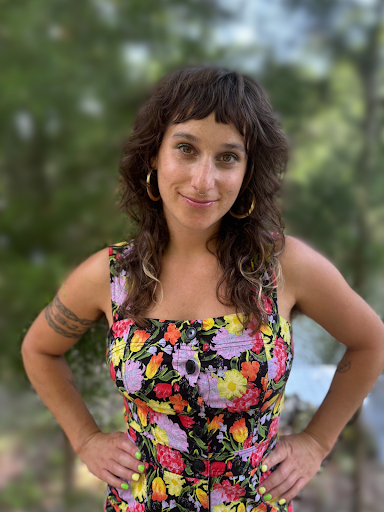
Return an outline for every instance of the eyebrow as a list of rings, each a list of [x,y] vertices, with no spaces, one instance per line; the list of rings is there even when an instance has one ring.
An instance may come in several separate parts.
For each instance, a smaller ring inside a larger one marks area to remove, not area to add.
[[[184,138],[192,142],[201,142],[201,139],[193,135],[186,132],[177,132],[171,137],[172,139],[179,138]],[[236,149],[245,154],[246,153],[244,148],[241,144],[235,143],[224,143],[220,145],[220,146],[226,149]]]

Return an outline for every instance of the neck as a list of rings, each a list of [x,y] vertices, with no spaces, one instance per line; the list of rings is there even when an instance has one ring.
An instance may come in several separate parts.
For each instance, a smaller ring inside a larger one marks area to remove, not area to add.
[[[165,251],[165,255],[190,260],[196,260],[196,258],[212,255],[208,250],[206,245],[209,238],[217,231],[217,226],[213,229],[207,230],[202,232],[182,229],[169,229],[170,233],[170,241]],[[208,246],[211,252],[215,253],[215,241],[211,241]]]

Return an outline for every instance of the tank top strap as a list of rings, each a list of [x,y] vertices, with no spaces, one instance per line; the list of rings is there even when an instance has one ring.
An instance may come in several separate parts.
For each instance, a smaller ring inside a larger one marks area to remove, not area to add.
[[[127,275],[125,270],[123,270],[119,273],[116,268],[116,263],[127,249],[128,251],[131,246],[131,242],[125,241],[109,246],[109,258],[110,280],[110,288],[111,300],[113,323],[114,323],[123,318],[120,309],[120,307],[126,299],[127,288],[126,287]]]

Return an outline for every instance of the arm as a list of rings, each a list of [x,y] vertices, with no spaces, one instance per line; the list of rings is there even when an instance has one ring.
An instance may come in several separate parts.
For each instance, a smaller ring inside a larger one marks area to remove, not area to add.
[[[77,342],[93,323],[103,315],[110,298],[109,281],[108,248],[92,256],[78,267],[68,278],[65,283],[65,294],[61,288],[53,301],[40,314],[30,328],[23,342],[22,355],[26,372],[36,391],[62,427],[76,452],[87,465],[91,472],[111,485],[119,488],[124,482],[119,477],[129,480],[140,464],[135,456],[137,449],[122,433],[105,434],[101,432],[87,408],[78,390],[72,373],[63,356],[66,351]]]
[[[288,501],[296,495],[316,472],[322,461],[331,450],[344,426],[360,406],[384,368],[384,325],[378,316],[363,299],[352,290],[335,267],[322,256],[303,243],[291,237],[287,237],[286,247],[281,257],[281,261],[286,284],[293,290],[297,309],[314,320],[348,348],[338,366],[327,396],[303,433],[290,436],[282,436],[282,445],[263,461],[270,467],[281,462],[278,469],[264,481],[263,485],[273,497],[281,496]]]

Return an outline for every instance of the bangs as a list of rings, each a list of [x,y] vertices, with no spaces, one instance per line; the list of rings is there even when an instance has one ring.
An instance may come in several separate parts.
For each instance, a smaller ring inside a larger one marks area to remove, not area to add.
[[[168,98],[167,104],[162,109],[164,121],[168,121],[167,125],[179,124],[194,119],[198,120],[206,118],[214,111],[216,123],[233,124],[244,140],[246,152],[248,156],[257,139],[257,117],[256,110],[249,111],[249,102],[245,93],[246,85],[242,76],[234,72],[227,72],[222,69],[209,68],[190,75],[182,76],[178,75],[177,85],[173,90],[172,98]]]

